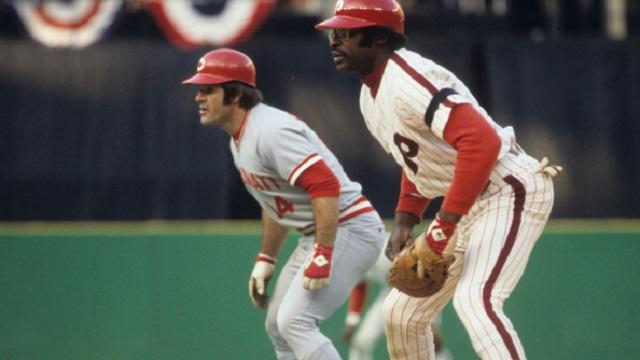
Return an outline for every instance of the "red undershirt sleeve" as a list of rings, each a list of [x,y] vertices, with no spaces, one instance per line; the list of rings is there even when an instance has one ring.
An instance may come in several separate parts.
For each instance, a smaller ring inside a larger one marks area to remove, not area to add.
[[[323,160],[318,161],[303,172],[296,181],[295,185],[304,189],[311,197],[313,199],[320,197],[338,197],[340,193],[340,185],[339,181],[332,171]]]
[[[363,310],[366,298],[368,286],[365,281],[361,281],[352,290],[349,304],[348,309],[347,317],[346,321],[347,325],[355,325],[359,322],[362,311]]]
[[[420,195],[415,185],[407,177],[403,170],[402,174],[400,194],[395,212],[403,212],[410,213],[422,220],[425,211],[430,201],[430,199]]]
[[[447,212],[459,215],[466,215],[469,210],[487,184],[489,176],[497,161],[501,146],[501,140],[495,130],[471,104],[462,104],[455,107],[451,112],[446,126],[444,130],[443,137],[446,142],[457,150],[456,163],[452,183],[446,195],[441,208]]]

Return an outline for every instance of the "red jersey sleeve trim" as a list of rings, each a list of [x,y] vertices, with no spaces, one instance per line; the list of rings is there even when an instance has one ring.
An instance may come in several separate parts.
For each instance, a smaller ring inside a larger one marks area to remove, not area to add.
[[[490,174],[496,164],[501,146],[501,141],[496,131],[476,109],[470,104],[461,104],[453,109],[450,114],[449,119],[443,133],[443,137],[446,142],[457,150],[456,161],[452,183],[446,195],[441,208],[448,212],[459,215],[466,215],[473,204],[486,185]]]
[[[422,220],[424,213],[430,202],[430,199],[420,195],[415,185],[409,180],[404,171],[402,173],[400,194],[395,212],[405,212],[410,213]]]
[[[308,193],[309,193],[312,199],[320,197],[338,197],[340,193],[340,185],[339,181],[332,171],[321,158],[320,159],[304,169],[304,171],[297,176],[297,180],[294,185],[303,188]]]
[[[322,157],[317,153],[313,153],[307,157],[296,166],[291,172],[288,178],[289,183],[295,186],[299,176],[309,167],[317,162],[322,160]]]

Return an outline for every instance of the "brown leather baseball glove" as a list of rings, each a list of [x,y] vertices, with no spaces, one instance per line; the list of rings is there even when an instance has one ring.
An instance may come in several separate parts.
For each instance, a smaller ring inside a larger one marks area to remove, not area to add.
[[[400,291],[412,297],[426,297],[432,295],[441,290],[448,276],[448,272],[449,266],[455,261],[455,256],[451,255],[447,255],[441,257],[432,252],[429,254],[421,254],[422,261],[415,251],[415,243],[400,252],[395,258],[389,273],[389,283]],[[420,265],[424,271],[419,271]]]

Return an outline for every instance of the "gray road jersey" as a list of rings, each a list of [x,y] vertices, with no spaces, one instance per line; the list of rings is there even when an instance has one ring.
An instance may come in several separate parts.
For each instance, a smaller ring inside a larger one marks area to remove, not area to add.
[[[261,103],[256,106],[249,112],[243,129],[238,140],[230,139],[230,146],[235,164],[247,189],[269,215],[281,225],[299,229],[311,227],[314,223],[310,196],[301,188],[293,185],[302,173],[318,161],[323,160],[340,182],[339,206],[341,210],[341,215],[362,197],[360,184],[349,179],[339,162],[319,138],[316,133],[304,123],[291,114]]]

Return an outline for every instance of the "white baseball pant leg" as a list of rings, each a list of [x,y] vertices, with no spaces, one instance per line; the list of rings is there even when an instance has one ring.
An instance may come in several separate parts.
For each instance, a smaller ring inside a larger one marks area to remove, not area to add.
[[[373,360],[374,349],[377,341],[383,333],[384,325],[382,313],[382,306],[387,295],[390,290],[389,285],[382,285],[374,301],[367,311],[364,318],[359,325],[357,330],[353,337],[349,350],[349,360]]]
[[[456,261],[451,265],[450,277],[441,291],[430,297],[422,299],[409,297],[394,289],[387,298],[384,305],[385,321],[385,331],[388,341],[388,349],[391,359],[434,359],[434,355],[430,325],[432,320],[453,296],[455,309],[470,337],[475,352],[483,359],[526,359],[525,353],[514,327],[503,311],[503,303],[511,294],[525,270],[530,254],[548,219],[553,202],[553,187],[551,179],[547,176],[535,173],[535,165],[528,161],[514,160],[522,169],[523,176],[506,175],[497,192],[482,196],[470,213],[461,220],[458,229],[458,247],[456,251]]]
[[[267,311],[266,329],[274,345],[278,359],[320,359],[325,360],[340,359],[339,354],[329,339],[320,332],[319,325],[336,311],[347,300],[352,289],[374,263],[379,255],[385,241],[384,226],[376,213],[367,213],[359,216],[340,225],[334,246],[331,279],[328,287],[317,290],[305,290],[302,285],[304,266],[313,254],[314,236],[306,236],[299,239],[299,244],[282,270],[277,282],[272,301]]]
[[[387,296],[383,305],[384,327],[387,343],[387,348],[390,359],[398,360],[405,359],[422,359],[435,360],[435,347],[431,327],[431,323],[443,309],[453,295],[459,277],[463,262],[461,253],[456,253],[456,259],[449,269],[450,275],[442,288],[438,293],[426,298],[418,298],[409,296],[393,288]]]

